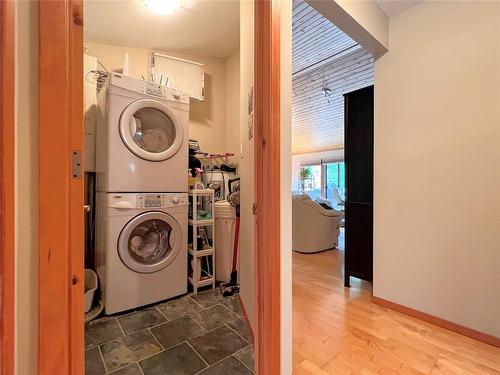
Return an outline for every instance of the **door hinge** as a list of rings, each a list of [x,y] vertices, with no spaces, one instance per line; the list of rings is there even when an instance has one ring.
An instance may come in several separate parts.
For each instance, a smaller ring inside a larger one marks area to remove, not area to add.
[[[258,208],[256,203],[253,203],[253,215],[257,215],[258,213]]]
[[[82,177],[82,155],[81,151],[76,150],[72,150],[72,178],[75,179],[81,179]]]

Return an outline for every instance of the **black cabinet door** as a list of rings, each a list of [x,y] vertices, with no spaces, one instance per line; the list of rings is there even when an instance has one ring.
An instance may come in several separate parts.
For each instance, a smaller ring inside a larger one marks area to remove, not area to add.
[[[344,95],[345,115],[345,157],[346,181],[345,230],[345,285],[350,286],[349,279],[351,275],[371,282],[373,277],[373,143],[374,121],[374,94],[373,85]]]

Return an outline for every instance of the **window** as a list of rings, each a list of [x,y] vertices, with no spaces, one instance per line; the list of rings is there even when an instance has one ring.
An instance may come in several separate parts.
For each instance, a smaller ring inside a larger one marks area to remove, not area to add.
[[[335,199],[334,194],[334,189],[337,189],[341,199],[345,201],[345,166],[344,162],[336,162],[334,163],[328,163],[324,166],[325,174],[325,182],[326,180],[325,189],[325,194],[327,199]]]
[[[299,181],[300,185],[300,190],[305,193],[306,193],[314,200],[321,195],[321,175],[322,169],[320,165],[310,165],[308,166],[303,166],[300,168]]]
[[[335,203],[336,201],[334,193],[335,188],[338,192],[341,200],[345,200],[345,166],[344,162],[333,162],[320,165],[309,165],[301,166],[299,177],[299,187],[301,191],[307,194],[314,200],[320,195],[331,200]]]

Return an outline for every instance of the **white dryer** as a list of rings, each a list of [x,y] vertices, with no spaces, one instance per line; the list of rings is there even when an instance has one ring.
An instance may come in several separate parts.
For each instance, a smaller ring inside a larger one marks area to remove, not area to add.
[[[187,192],[188,148],[189,97],[182,92],[150,82],[133,78],[116,73],[111,73],[106,83],[99,93],[96,148],[96,169],[97,179],[96,190],[102,192]]]
[[[101,298],[104,304],[106,315],[135,308],[177,296],[187,292],[187,258],[188,198],[186,193],[139,193],[135,194],[97,193],[96,250],[96,266],[101,288]]]

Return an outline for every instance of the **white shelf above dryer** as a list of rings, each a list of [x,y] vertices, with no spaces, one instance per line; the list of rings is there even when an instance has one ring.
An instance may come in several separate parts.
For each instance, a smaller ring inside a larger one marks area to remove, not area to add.
[[[148,73],[152,74],[155,80],[159,80],[161,76],[163,81],[168,78],[167,86],[172,87],[187,94],[192,98],[200,101],[204,101],[204,65],[200,63],[178,58],[157,52],[152,52],[149,54]]]

